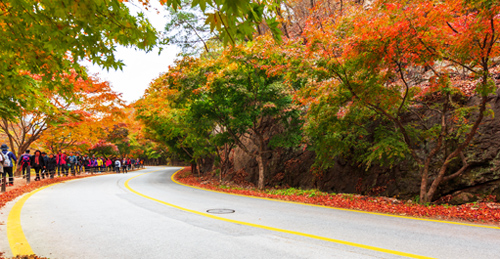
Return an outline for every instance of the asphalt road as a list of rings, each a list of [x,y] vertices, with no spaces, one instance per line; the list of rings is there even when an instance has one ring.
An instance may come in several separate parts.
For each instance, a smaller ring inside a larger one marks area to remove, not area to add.
[[[150,168],[132,173],[98,176],[61,183],[42,190],[30,196],[22,208],[21,217],[22,229],[32,249],[37,255],[53,258],[305,258],[404,258],[400,255],[440,258],[500,258],[500,229],[496,229],[394,217],[245,197],[194,189],[172,182],[171,175],[180,168]],[[6,252],[6,256],[13,256],[6,234],[6,225],[0,225],[0,251]],[[12,203],[0,211],[0,221],[6,222]],[[206,211],[212,209],[229,209],[235,212],[227,214],[211,214]]]

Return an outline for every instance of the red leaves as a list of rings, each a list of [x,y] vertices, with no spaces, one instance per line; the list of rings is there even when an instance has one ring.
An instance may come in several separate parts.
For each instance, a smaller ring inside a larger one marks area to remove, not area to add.
[[[221,185],[216,181],[212,179],[195,177],[189,174],[191,168],[186,168],[176,175],[176,180],[185,184],[211,190],[243,195],[306,203],[331,207],[351,209],[371,212],[386,213],[404,216],[432,218],[442,220],[466,221],[478,223],[486,223],[500,226],[500,204],[492,202],[471,203],[458,206],[446,205],[435,205],[427,206],[414,203],[410,201],[406,202],[392,198],[382,197],[374,197],[351,194],[332,194],[316,191],[302,191],[303,194],[272,194],[270,190],[244,189],[240,187]]]

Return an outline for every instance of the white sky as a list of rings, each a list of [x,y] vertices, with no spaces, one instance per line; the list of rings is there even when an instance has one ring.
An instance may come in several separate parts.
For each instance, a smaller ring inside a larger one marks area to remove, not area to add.
[[[96,74],[101,79],[109,82],[115,91],[123,94],[123,99],[129,103],[137,100],[141,97],[151,81],[159,76],[162,72],[166,72],[169,65],[173,64],[177,54],[180,52],[177,47],[173,46],[165,47],[160,55],[158,55],[158,49],[148,53],[141,51],[137,51],[132,48],[126,48],[119,46],[116,52],[116,58],[122,60],[125,65],[122,71],[116,71],[111,68],[109,72],[97,66],[88,63],[84,63],[89,69],[90,74]],[[168,18],[164,17],[164,11],[157,1],[151,1],[152,5],[158,10],[163,12],[157,15],[156,10],[144,11],[147,16],[154,27],[159,31],[163,30]],[[128,6],[132,11],[139,10],[138,4]]]

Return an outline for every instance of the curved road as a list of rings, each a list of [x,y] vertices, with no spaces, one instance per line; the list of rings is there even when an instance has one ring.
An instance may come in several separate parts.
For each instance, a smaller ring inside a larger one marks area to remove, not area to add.
[[[7,214],[14,215],[11,203],[1,210],[0,221],[8,224],[0,224],[0,251],[6,252],[5,256],[12,256],[12,241],[7,238],[7,227],[16,236],[24,234],[31,248],[37,255],[53,258],[306,258],[402,258],[406,257],[425,258],[500,258],[500,228],[494,228],[420,220],[304,205],[211,192],[180,185],[171,181],[171,175],[180,168],[150,167],[144,170],[126,174],[117,174],[86,178],[54,185],[35,193],[27,199],[20,214],[22,230],[12,230],[13,220],[7,221]],[[232,209],[235,213],[223,214],[212,214],[205,212],[211,209]]]

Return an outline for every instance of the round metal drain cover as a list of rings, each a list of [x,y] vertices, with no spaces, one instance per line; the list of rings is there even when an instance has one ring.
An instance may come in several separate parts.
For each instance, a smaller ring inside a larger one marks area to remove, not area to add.
[[[234,213],[235,211],[236,210],[228,209],[210,209],[205,212],[216,214],[225,214]]]

